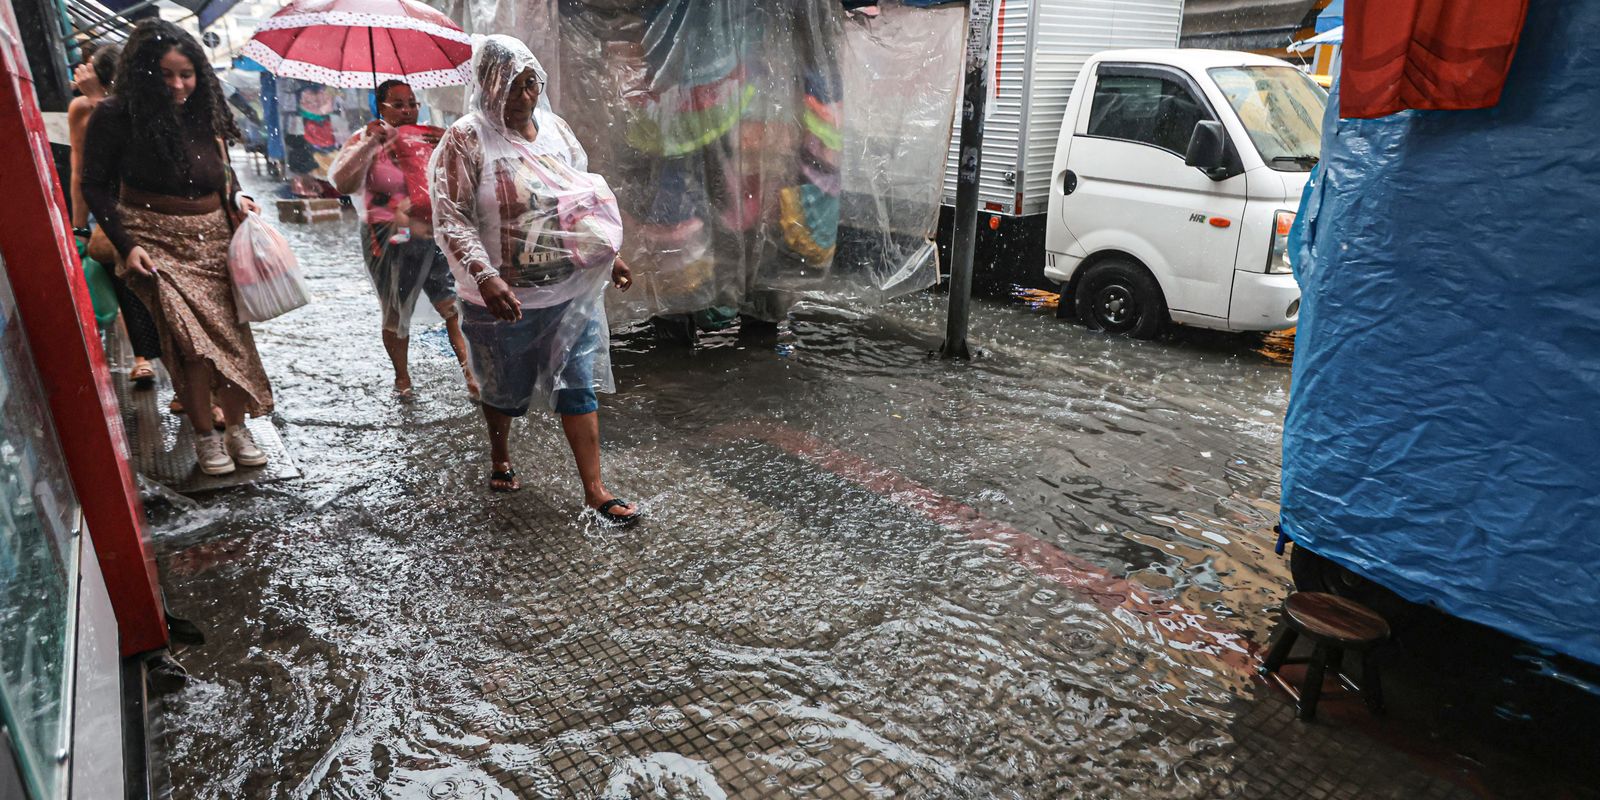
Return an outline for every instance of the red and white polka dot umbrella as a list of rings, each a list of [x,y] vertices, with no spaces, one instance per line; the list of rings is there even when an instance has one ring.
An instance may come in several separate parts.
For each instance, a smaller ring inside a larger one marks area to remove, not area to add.
[[[374,88],[385,80],[398,79],[421,89],[466,83],[473,39],[446,15],[415,0],[297,0],[262,22],[242,52],[274,74],[345,88]]]

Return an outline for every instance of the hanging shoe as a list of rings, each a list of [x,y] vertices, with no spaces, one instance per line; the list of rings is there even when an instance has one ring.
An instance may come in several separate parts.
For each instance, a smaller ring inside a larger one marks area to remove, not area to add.
[[[196,435],[195,448],[198,465],[202,472],[207,475],[216,476],[229,474],[235,471],[235,463],[227,451],[222,434],[212,432],[202,435]]]
[[[234,462],[241,466],[250,467],[257,467],[265,465],[268,461],[267,455],[257,446],[249,429],[242,424],[228,429],[225,435],[227,448]]]

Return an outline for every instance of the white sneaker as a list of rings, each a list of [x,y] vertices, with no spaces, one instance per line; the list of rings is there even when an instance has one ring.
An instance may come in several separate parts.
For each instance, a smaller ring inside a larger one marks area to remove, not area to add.
[[[268,463],[268,457],[256,444],[249,429],[243,425],[228,428],[225,435],[227,448],[234,462],[241,466],[250,467],[259,467]]]
[[[199,467],[203,473],[214,476],[228,474],[235,471],[235,462],[229,455],[225,446],[223,435],[215,432],[195,436],[195,450]]]

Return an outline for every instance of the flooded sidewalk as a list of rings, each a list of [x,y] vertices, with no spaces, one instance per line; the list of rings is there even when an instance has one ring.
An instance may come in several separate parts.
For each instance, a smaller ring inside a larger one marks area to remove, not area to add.
[[[1256,343],[1207,335],[1154,344],[1103,338],[1021,305],[980,304],[972,337],[987,353],[969,365],[929,360],[941,328],[942,298],[915,296],[869,313],[804,307],[774,339],[718,333],[693,352],[656,342],[644,325],[614,337],[618,394],[601,396],[606,482],[649,514],[635,529],[609,530],[584,511],[570,454],[554,417],[531,415],[512,432],[521,493],[491,495],[482,419],[468,398],[441,328],[416,329],[411,345],[416,400],[396,400],[351,217],[340,223],[283,227],[303,260],[316,302],[255,330],[279,402],[273,421],[303,477],[151,504],[169,606],[204,627],[210,642],[178,653],[193,680],[161,701],[162,738],[174,798],[681,798],[1450,797],[1483,794],[1483,771],[1392,735],[1355,700],[1327,699],[1318,724],[1296,723],[1291,702],[1253,676],[1289,581],[1287,560],[1272,552],[1290,339]],[[1492,791],[1513,791],[1511,774],[1488,770]]]

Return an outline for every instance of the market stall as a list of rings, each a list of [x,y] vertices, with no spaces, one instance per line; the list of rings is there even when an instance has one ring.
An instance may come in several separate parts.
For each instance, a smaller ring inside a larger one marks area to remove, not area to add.
[[[525,39],[551,69],[552,101],[589,151],[591,169],[607,177],[617,191],[628,233],[624,253],[637,272],[639,289],[611,300],[613,322],[651,317],[689,319],[701,330],[731,324],[736,316],[776,322],[802,297],[873,302],[930,286],[937,280],[935,249],[929,240],[936,225],[944,163],[959,86],[964,7],[926,8],[894,2],[877,4],[877,15],[849,14],[838,0],[571,0],[561,3],[535,1],[488,6],[440,3],[468,32],[510,32]]]

